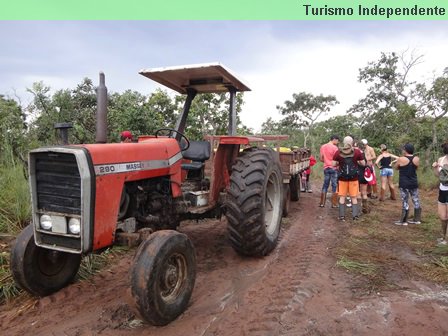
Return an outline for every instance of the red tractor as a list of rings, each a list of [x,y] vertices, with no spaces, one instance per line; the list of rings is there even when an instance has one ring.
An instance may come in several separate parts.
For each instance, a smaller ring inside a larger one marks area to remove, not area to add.
[[[152,136],[140,137],[138,143],[71,145],[42,148],[29,152],[29,171],[32,202],[32,223],[19,234],[11,252],[11,268],[14,279],[21,288],[37,296],[49,295],[69,284],[76,275],[83,255],[109,247],[119,242],[141,242],[131,272],[131,291],[141,315],[153,325],[164,325],[173,320],[186,309],[195,283],[196,269],[194,248],[187,236],[175,231],[181,220],[227,217],[228,235],[232,247],[241,255],[264,256],[271,252],[277,244],[283,212],[287,210],[288,199],[297,200],[300,180],[298,174],[308,167],[308,154],[302,151],[282,154],[269,148],[251,146],[266,141],[260,137],[235,136],[236,129],[235,92],[250,90],[247,86],[220,63],[161,69],[143,70],[141,74],[187,96],[183,110],[174,129],[160,129]],[[184,134],[189,109],[196,94],[230,92],[229,135],[210,137],[205,141],[189,141]]]

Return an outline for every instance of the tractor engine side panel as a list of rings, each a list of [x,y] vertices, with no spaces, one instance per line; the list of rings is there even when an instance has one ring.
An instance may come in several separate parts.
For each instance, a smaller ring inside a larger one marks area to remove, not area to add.
[[[113,244],[122,191],[126,182],[143,180],[163,176],[170,176],[173,198],[181,195],[180,187],[181,179],[181,166],[182,156],[177,143],[174,139],[152,139],[149,141],[135,144],[131,143],[96,145],[87,145],[86,147],[89,151],[93,161],[96,183],[96,190],[94,220],[93,250],[104,248]]]

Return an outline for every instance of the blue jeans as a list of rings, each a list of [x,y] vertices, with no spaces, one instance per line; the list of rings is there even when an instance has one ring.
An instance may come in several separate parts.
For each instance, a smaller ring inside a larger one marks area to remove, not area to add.
[[[331,181],[332,191],[334,193],[335,193],[337,189],[338,175],[338,171],[334,169],[329,168],[325,168],[327,169],[324,169],[324,181],[323,185],[322,190],[323,193],[327,193],[330,183]]]
[[[393,176],[393,169],[391,168],[381,168],[380,171],[380,175],[383,176],[387,177],[389,176]]]

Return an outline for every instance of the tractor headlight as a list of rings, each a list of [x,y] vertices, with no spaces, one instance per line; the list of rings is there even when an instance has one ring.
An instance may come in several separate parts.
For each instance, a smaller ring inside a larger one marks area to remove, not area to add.
[[[68,225],[69,231],[72,234],[78,235],[80,232],[80,220],[76,218],[70,218]]]
[[[47,215],[42,215],[40,218],[40,227],[45,230],[51,230],[52,226],[52,220],[51,216]]]

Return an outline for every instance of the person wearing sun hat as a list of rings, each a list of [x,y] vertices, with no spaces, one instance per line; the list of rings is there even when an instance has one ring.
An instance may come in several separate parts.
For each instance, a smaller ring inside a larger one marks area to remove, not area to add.
[[[339,167],[338,191],[339,201],[339,215],[338,219],[345,222],[345,205],[346,195],[350,196],[352,203],[352,216],[354,220],[358,219],[361,213],[358,203],[357,198],[359,191],[359,184],[358,177],[360,165],[365,165],[365,161],[363,155],[359,149],[353,147],[353,138],[347,135],[343,140],[343,147],[334,154],[333,161],[333,165]]]

